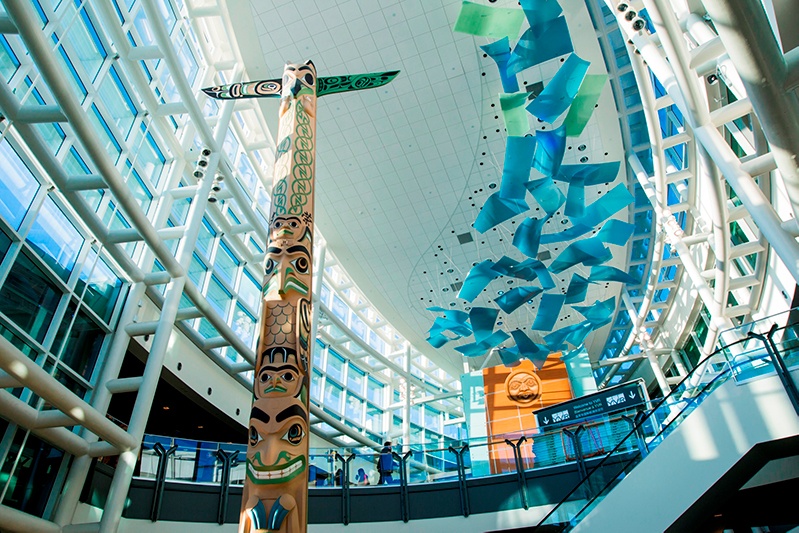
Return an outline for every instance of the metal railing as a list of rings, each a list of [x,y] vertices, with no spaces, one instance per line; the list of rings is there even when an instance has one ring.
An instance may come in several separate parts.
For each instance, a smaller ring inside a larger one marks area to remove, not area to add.
[[[560,527],[559,531],[568,531],[587,515],[622,479],[671,433],[716,389],[731,378],[740,383],[775,373],[784,376],[790,367],[799,365],[799,321],[780,327],[774,322],[767,334],[754,333],[755,326],[766,321],[775,321],[775,316],[739,327],[749,336],[718,349],[699,363],[666,397],[659,400],[652,409],[637,416],[632,429],[607,455],[588,472],[584,479],[567,494],[540,522],[538,526]],[[795,390],[795,384],[787,375],[783,382],[793,403],[791,387]],[[799,414],[799,407],[793,404]]]

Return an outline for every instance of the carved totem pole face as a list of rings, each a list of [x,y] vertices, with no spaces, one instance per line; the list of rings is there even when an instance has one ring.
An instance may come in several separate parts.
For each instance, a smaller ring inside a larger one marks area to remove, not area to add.
[[[307,522],[308,444],[311,298],[312,282],[314,141],[315,129],[316,73],[312,62],[298,65],[287,65],[281,83],[281,104],[278,136],[280,140],[276,156],[265,270],[261,332],[254,382],[254,399],[250,421],[250,436],[247,457],[247,478],[244,489],[243,510],[249,517],[250,530],[267,528],[285,532],[305,531]]]
[[[275,159],[259,343],[255,368],[254,397],[250,420],[247,472],[243,493],[240,533],[264,530],[295,533],[307,531],[308,408],[311,350],[311,315],[316,109],[317,96],[379,87],[393,80],[399,71],[317,78],[314,63],[308,61],[303,64],[286,64],[282,79],[243,82],[202,89],[209,97],[225,100],[248,98],[281,98],[279,114],[278,142]]]

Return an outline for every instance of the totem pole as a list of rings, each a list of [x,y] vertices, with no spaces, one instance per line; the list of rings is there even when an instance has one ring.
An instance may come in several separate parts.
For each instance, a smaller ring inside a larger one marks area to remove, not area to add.
[[[278,139],[274,169],[259,339],[254,372],[254,395],[249,424],[249,442],[239,532],[246,533],[263,530],[295,533],[307,531],[308,471],[309,391],[313,342],[311,324],[316,105],[318,96],[382,86],[394,78],[399,71],[317,78],[315,65],[308,60],[305,64],[286,64],[282,79],[247,82],[203,89],[210,97],[221,99],[280,97]]]

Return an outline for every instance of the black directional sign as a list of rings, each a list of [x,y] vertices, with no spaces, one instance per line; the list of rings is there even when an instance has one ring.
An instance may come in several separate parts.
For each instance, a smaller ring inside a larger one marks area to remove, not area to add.
[[[647,403],[647,398],[640,379],[609,388],[604,389],[596,393],[577,398],[552,406],[540,409],[534,412],[539,428],[574,424],[604,414],[632,408]]]

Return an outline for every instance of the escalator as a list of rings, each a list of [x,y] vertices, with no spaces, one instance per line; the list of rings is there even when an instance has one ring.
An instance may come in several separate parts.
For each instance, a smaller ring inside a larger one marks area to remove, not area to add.
[[[535,526],[505,531],[545,533],[567,531],[600,533],[605,532],[717,531],[768,526],[771,531],[785,531],[799,524],[799,510],[793,501],[799,484],[799,407],[796,385],[799,380],[799,343],[796,339],[796,323],[779,329],[773,327],[768,335],[754,335],[719,350],[700,363],[673,391],[650,411],[640,414],[634,427],[623,441],[589,472],[587,476]],[[621,451],[630,449],[633,444],[637,451],[618,460]]]

